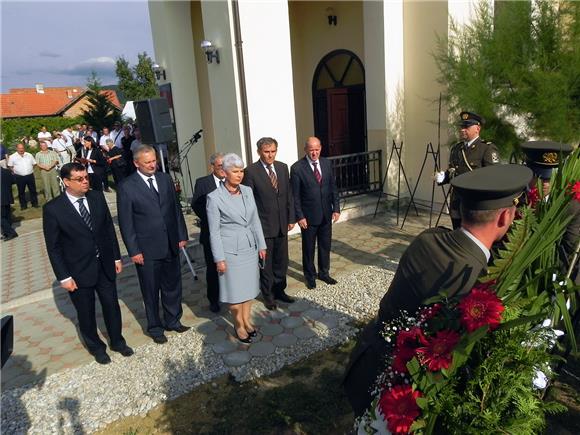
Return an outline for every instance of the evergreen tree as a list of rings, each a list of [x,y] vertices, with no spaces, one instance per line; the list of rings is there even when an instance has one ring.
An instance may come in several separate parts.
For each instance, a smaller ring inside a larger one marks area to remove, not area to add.
[[[434,54],[439,70],[439,81],[447,86],[445,98],[452,113],[458,113],[462,110],[471,110],[481,114],[487,121],[484,132],[485,139],[494,141],[505,155],[519,143],[531,137],[544,138],[565,142],[577,142],[580,137],[580,3],[571,1],[553,2],[546,0],[531,2],[496,1],[494,11],[485,0],[478,5],[474,20],[468,25],[460,28],[452,22],[449,39],[440,38],[438,51]]]
[[[119,80],[118,85],[120,90],[128,100],[132,101],[152,98],[158,96],[155,74],[152,67],[153,63],[152,59],[145,52],[138,54],[138,60],[137,65],[132,68],[127,60],[122,56],[117,59],[116,64],[116,74]]]
[[[102,92],[102,85],[95,72],[93,71],[91,75],[87,80],[87,97],[88,103],[87,108],[83,110],[82,116],[87,124],[93,126],[98,132],[104,127],[111,127],[114,122],[121,120],[120,111],[111,102],[106,94]]]

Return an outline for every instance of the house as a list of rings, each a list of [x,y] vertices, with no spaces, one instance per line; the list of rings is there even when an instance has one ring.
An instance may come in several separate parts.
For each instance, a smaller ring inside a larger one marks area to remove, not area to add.
[[[433,159],[425,153],[428,143],[442,146],[441,162],[445,165],[448,157],[446,144],[454,139],[456,114],[447,113],[445,105],[439,108],[438,100],[445,86],[437,82],[438,70],[432,55],[437,48],[438,36],[444,39],[449,35],[452,22],[462,24],[471,18],[476,0],[301,1],[219,0],[164,2],[148,0],[159,83],[171,86],[178,143],[185,144],[195,130],[203,128],[203,139],[188,155],[192,178],[207,174],[207,157],[214,152],[237,152],[247,164],[257,159],[256,142],[261,136],[272,136],[279,141],[278,159],[291,164],[303,155],[303,143],[308,136],[315,135],[322,139],[323,155],[332,156],[381,150],[384,170],[394,142],[404,144],[402,160],[411,188],[418,183],[417,197],[428,201],[431,195]],[[386,191],[397,192],[397,160],[396,156],[389,168]],[[441,192],[437,189],[437,200],[442,201]],[[421,167],[425,157],[428,161],[422,172]],[[409,189],[403,184],[402,189],[406,195]]]
[[[60,117],[73,118],[81,115],[83,111],[88,105],[87,88],[83,87],[45,87],[41,84],[37,84],[34,88],[14,88],[9,90],[9,93],[0,95],[0,118],[6,119],[36,117]],[[104,90],[100,93],[107,95],[111,103],[120,110],[123,109],[114,90]]]

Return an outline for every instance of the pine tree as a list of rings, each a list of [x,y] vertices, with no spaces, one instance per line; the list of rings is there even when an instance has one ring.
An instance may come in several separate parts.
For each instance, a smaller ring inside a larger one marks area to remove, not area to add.
[[[120,90],[128,100],[132,101],[152,98],[158,96],[155,74],[152,67],[153,63],[152,59],[145,52],[138,54],[138,61],[136,66],[131,68],[128,61],[122,56],[117,59],[116,64],[116,74],[119,80],[118,85]]]
[[[114,122],[121,121],[120,112],[110,101],[108,96],[102,92],[102,85],[95,72],[93,71],[91,75],[87,80],[87,97],[88,103],[87,108],[83,110],[82,116],[87,124],[93,126],[98,132],[104,127],[111,127]]]
[[[520,143],[532,137],[550,139],[565,142],[577,142],[580,138],[580,52],[580,3],[565,1],[555,3],[547,0],[532,2],[495,1],[495,11],[484,1],[478,5],[475,18],[470,24],[461,28],[452,23],[449,39],[440,38],[438,51],[434,54],[439,70],[439,82],[447,86],[445,98],[452,113],[458,113],[462,110],[471,110],[481,114],[487,120],[483,136],[497,144],[506,155]]]

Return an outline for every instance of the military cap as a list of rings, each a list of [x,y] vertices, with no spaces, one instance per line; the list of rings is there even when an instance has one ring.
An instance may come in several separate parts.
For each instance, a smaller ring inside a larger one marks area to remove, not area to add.
[[[462,127],[468,127],[474,125],[481,125],[484,123],[484,119],[480,116],[475,113],[466,111],[464,111],[460,113],[460,121],[459,125]]]
[[[562,143],[550,141],[529,141],[521,144],[521,148],[526,155],[527,166],[530,167],[539,178],[545,179],[549,179],[551,176],[552,169],[558,166],[560,161],[560,154],[564,157],[574,150],[570,145]]]
[[[520,197],[534,175],[531,170],[525,166],[512,164],[508,165],[503,165],[499,164],[485,167],[457,176],[452,179],[451,184],[459,197],[464,208],[472,210],[494,210],[517,205]]]

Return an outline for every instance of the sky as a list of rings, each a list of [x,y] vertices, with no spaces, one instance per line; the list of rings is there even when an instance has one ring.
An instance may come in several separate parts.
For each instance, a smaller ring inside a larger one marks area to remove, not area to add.
[[[0,0],[1,30],[1,89],[3,94],[13,87],[34,87],[36,83],[43,83],[45,87],[66,86],[84,86],[93,69],[104,85],[118,83],[115,74],[115,60],[122,55],[134,66],[138,54],[145,51],[154,60],[154,54],[147,0],[116,1],[84,0],[56,2],[52,1]]]

